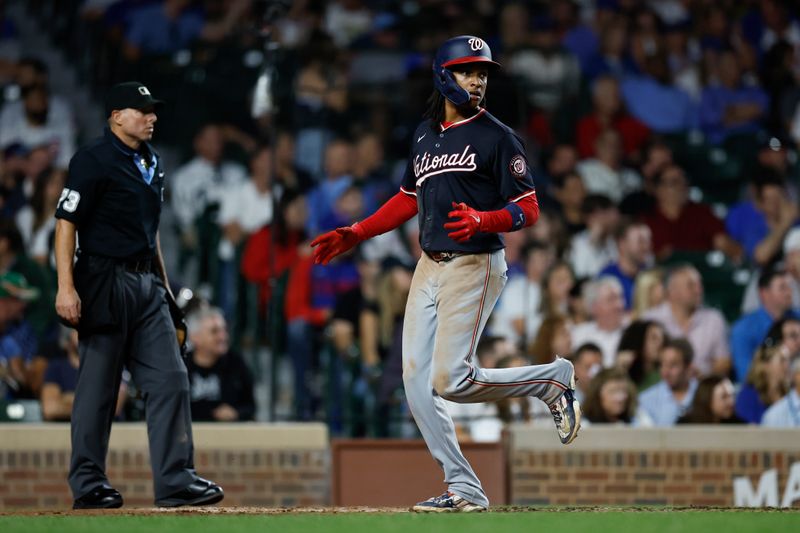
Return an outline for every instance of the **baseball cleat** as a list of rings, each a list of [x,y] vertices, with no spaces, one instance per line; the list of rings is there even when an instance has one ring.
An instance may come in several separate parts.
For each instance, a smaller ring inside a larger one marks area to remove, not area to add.
[[[418,503],[411,508],[411,511],[420,512],[482,512],[487,510],[486,507],[470,502],[459,496],[449,491],[447,491],[441,495]]]
[[[557,356],[556,360],[566,362],[570,367],[570,373],[569,388],[553,403],[548,406],[552,415],[562,444],[569,444],[576,438],[580,428],[581,412],[581,407],[575,396],[576,381],[575,376],[574,367],[570,361]]]

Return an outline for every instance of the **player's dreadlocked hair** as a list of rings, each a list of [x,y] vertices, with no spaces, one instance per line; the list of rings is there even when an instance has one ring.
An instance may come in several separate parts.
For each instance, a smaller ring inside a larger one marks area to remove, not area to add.
[[[431,124],[434,128],[439,126],[445,119],[445,98],[438,90],[434,89],[427,101],[428,107],[422,117],[429,119]],[[486,108],[486,97],[485,94],[480,103],[480,107]]]
[[[438,90],[434,89],[427,101],[428,107],[422,117],[429,119],[432,126],[436,127],[444,121],[445,113],[445,98]]]

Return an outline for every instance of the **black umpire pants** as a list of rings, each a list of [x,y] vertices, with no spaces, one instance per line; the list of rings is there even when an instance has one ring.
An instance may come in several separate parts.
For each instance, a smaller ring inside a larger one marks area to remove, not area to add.
[[[127,366],[137,387],[144,395],[155,500],[163,499],[185,488],[197,478],[194,468],[188,375],[177,344],[174,326],[169,313],[163,283],[155,274],[130,272],[121,265],[115,265],[111,303],[118,327],[101,332],[81,333],[79,345],[80,361],[71,422],[72,454],[68,482],[76,499],[100,487],[110,487],[105,471],[109,439],[123,367]]]

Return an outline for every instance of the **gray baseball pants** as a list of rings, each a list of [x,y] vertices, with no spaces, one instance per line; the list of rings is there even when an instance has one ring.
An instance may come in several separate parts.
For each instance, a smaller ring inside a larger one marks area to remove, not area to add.
[[[432,456],[442,467],[449,490],[473,503],[488,507],[489,502],[479,480],[460,449],[453,422],[446,409],[444,399],[462,403],[493,401],[511,397],[534,396],[549,404],[558,399],[567,388],[572,372],[571,365],[564,361],[556,361],[550,364],[500,369],[483,369],[478,366],[475,356],[476,345],[507,279],[504,250],[459,256],[445,262],[437,262],[423,253],[414,273],[406,308],[403,335],[403,378],[407,400],[411,411]]]

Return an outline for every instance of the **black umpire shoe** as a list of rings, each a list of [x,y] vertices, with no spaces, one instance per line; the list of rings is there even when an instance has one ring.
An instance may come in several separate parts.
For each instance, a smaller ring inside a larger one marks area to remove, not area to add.
[[[208,480],[201,478],[197,478],[192,484],[180,491],[175,493],[164,499],[155,501],[156,506],[163,507],[176,507],[189,505],[193,506],[210,505],[217,503],[224,498],[224,492],[220,486]]]
[[[123,503],[122,495],[116,489],[105,487],[100,487],[74,500],[73,505],[73,509],[109,509],[122,507]]]

